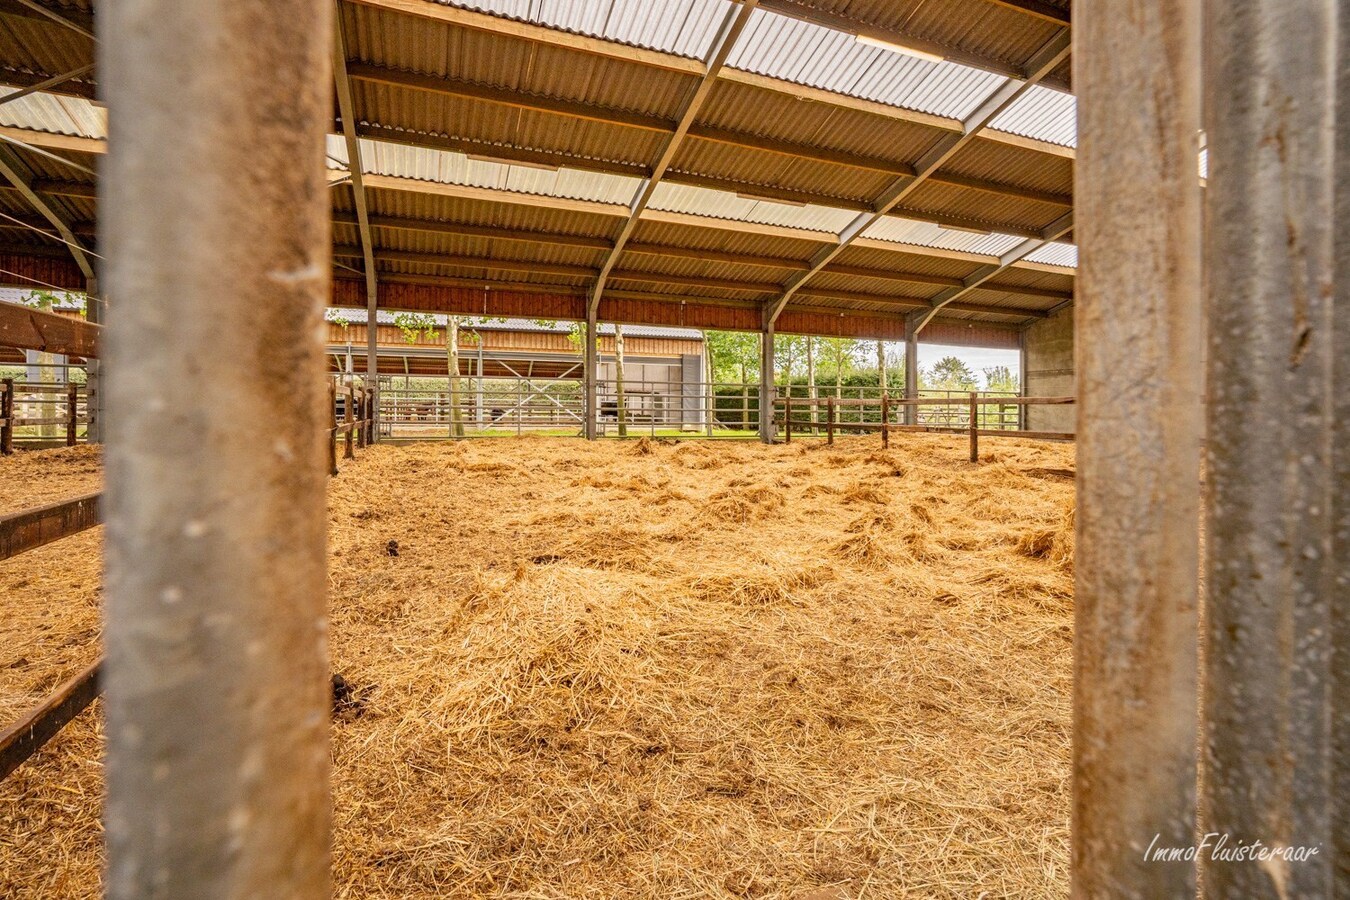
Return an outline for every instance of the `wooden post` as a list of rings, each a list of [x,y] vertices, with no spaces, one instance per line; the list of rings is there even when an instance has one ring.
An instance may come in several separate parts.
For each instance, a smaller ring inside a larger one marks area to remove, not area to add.
[[[334,408],[324,387],[323,311],[331,296],[330,190],[325,180],[325,136],[333,125],[333,0],[137,0],[100,4],[97,14],[99,95],[111,111],[115,135],[99,165],[99,249],[109,304],[105,360],[107,487],[105,618],[106,801],[103,820],[107,851],[104,886],[108,900],[275,897],[314,900],[331,896],[330,673],[328,654],[324,448]]]
[[[969,402],[969,427],[970,449],[970,461],[977,464],[979,457],[978,436],[978,392],[971,392]]]
[[[827,443],[833,445],[834,441],[836,408],[834,396],[827,398]]]
[[[344,401],[344,422],[345,428],[344,451],[343,459],[354,459],[354,425],[355,421],[354,408],[355,399],[353,386],[349,384],[346,388],[346,395]]]
[[[357,409],[359,413],[356,429],[356,437],[358,449],[363,449],[366,445],[366,416],[367,402],[365,389],[364,388],[359,391],[359,398],[356,402]]]
[[[883,445],[883,449],[888,449],[890,436],[889,425],[889,395],[888,391],[883,391],[881,398],[881,432]]]
[[[13,451],[12,441],[13,437],[13,421],[15,414],[15,396],[14,379],[8,378],[3,379],[4,392],[0,397],[0,419],[3,419],[3,423],[0,427],[0,455],[10,455]]]
[[[1075,231],[1080,252],[1075,308],[1078,417],[1074,626],[1073,795],[1071,896],[1076,897],[1195,898],[1195,860],[1209,853],[1146,859],[1148,847],[1196,847],[1197,637],[1201,319],[1199,146],[1201,3],[1184,0],[1138,0],[1127,5],[1082,2],[1074,6],[1073,61],[1079,136],[1075,177]],[[1210,897],[1272,897],[1284,871],[1254,861],[1240,864],[1265,883],[1261,892],[1205,890]],[[1284,215],[1269,210],[1232,218],[1232,228],[1284,228]],[[1242,105],[1225,96],[1217,109],[1285,109],[1285,101],[1265,95]],[[1281,749],[1242,785],[1244,792],[1272,783]],[[1210,193],[1214,191],[1214,148],[1244,153],[1210,133]],[[1247,307],[1253,292],[1244,288],[1223,296],[1222,306]],[[1231,843],[1251,839],[1251,818],[1232,824]],[[1269,421],[1246,408],[1242,421],[1263,433]],[[1273,126],[1265,140],[1272,157],[1281,143]],[[1270,170],[1266,182],[1274,191],[1288,182]],[[1249,71],[1263,54],[1251,53],[1238,63]],[[1231,684],[1223,683],[1214,692],[1231,696]],[[1201,831],[1224,830],[1212,820]],[[1246,461],[1248,478],[1260,467]],[[1305,896],[1291,887],[1285,897]]]
[[[336,400],[336,383],[330,380],[328,384],[328,418],[329,422],[328,439],[328,449],[329,471],[330,476],[335,476],[339,474],[336,449],[337,435]]]
[[[792,422],[791,418],[792,412],[792,400],[789,392],[784,399],[784,437],[785,443],[790,443],[792,436]]]
[[[77,385],[73,382],[67,382],[67,415],[66,446],[75,446],[77,442],[77,406],[78,402]]]
[[[1208,853],[1199,858],[1208,897],[1350,898],[1350,643],[1350,469],[1347,465],[1346,368],[1350,360],[1350,245],[1348,226],[1347,38],[1346,4],[1299,0],[1210,0],[1204,22],[1209,170],[1205,193],[1206,435],[1204,611],[1203,829],[1271,847],[1319,848],[1307,858],[1263,857],[1255,866],[1241,858]],[[1116,235],[1125,232],[1113,215]]]

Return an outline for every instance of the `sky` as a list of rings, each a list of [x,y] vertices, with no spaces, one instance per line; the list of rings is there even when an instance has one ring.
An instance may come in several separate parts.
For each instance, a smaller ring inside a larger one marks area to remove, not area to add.
[[[1020,355],[1017,350],[972,348],[937,344],[927,344],[919,343],[919,364],[921,368],[928,368],[945,356],[955,356],[963,361],[977,376],[983,385],[984,379],[983,369],[1001,365],[1008,367],[1014,378],[1020,377],[1019,362]]]

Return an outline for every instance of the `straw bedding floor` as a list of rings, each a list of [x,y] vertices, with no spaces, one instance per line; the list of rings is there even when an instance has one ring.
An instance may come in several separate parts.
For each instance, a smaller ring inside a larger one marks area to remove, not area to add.
[[[988,460],[972,467],[959,438],[901,436],[883,453],[875,436],[781,446],[582,442],[544,439],[372,448],[330,483],[332,666],[355,686],[359,705],[334,720],[335,897],[704,898],[1060,897],[1066,895],[1071,632],[1072,449],[1005,439],[985,441]],[[98,893],[101,735],[97,715],[84,715],[38,758],[0,785],[0,896],[93,897]],[[0,564],[0,711],[6,719],[96,651],[97,562],[96,535]],[[96,455],[64,452],[0,465],[0,510],[88,489],[98,478]]]

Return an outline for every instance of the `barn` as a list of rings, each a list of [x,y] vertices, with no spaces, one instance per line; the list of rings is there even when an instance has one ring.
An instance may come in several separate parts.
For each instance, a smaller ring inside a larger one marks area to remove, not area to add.
[[[944,0],[135,0],[0,0],[0,285],[80,297],[82,315],[0,300],[3,359],[38,354],[78,361],[82,380],[7,370],[0,380],[0,897],[593,898],[1345,897],[1350,891],[1350,603],[1350,395],[1342,387],[1349,357],[1347,23],[1330,0]],[[803,339],[903,346],[902,372],[867,392],[800,391],[777,375]],[[1017,393],[923,393],[917,358],[934,343],[1017,354]],[[735,340],[748,374],[730,399],[708,374],[708,346]],[[741,417],[717,434],[724,402]]]

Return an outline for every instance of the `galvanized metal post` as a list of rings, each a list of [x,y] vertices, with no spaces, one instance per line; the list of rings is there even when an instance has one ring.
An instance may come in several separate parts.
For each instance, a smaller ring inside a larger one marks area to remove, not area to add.
[[[583,337],[583,382],[585,395],[583,404],[585,420],[584,425],[584,436],[589,440],[596,440],[598,433],[597,346],[598,342],[597,321],[596,315],[592,312],[588,314]]]
[[[764,443],[773,444],[775,437],[775,411],[776,389],[774,378],[775,365],[774,350],[774,327],[768,323],[759,335],[761,344],[758,424],[759,438]]]
[[[139,0],[100,6],[99,84],[111,113],[110,151],[102,167],[100,239],[107,290],[119,300],[109,311],[107,342],[108,467],[107,650],[107,893],[114,900],[329,896],[328,675],[325,642],[325,441],[328,437],[320,327],[330,288],[329,196],[324,177],[324,139],[332,120],[331,0]]]
[[[89,357],[86,361],[86,442],[92,444],[102,443],[103,393],[101,378],[101,359]],[[105,304],[96,278],[86,279],[86,319],[93,324],[102,324],[105,317]]]
[[[1207,649],[1205,706],[1206,758],[1204,810],[1206,830],[1269,847],[1319,846],[1311,859],[1257,864],[1205,855],[1203,880],[1213,896],[1253,898],[1345,896],[1347,859],[1336,855],[1347,839],[1334,828],[1338,816],[1336,731],[1348,699],[1336,691],[1350,662],[1335,652],[1334,635],[1344,635],[1346,558],[1334,555],[1336,516],[1344,514],[1350,486],[1336,478],[1337,431],[1344,447],[1345,425],[1335,417],[1346,387],[1335,382],[1344,369],[1343,321],[1335,321],[1336,265],[1336,192],[1348,189],[1336,176],[1336,121],[1340,4],[1314,0],[1209,0],[1206,20],[1209,171],[1207,192],[1208,370],[1209,395],[1206,514]]]
[[[906,317],[905,328],[905,400],[915,400],[918,396],[918,340],[917,319],[913,314]],[[911,426],[918,424],[918,406],[914,404],[906,404],[904,423]]]
[[[1200,204],[1197,163],[1200,116],[1200,5],[1183,0],[1137,0],[1126,13],[1110,3],[1086,3],[1075,8],[1073,55],[1079,138],[1075,185],[1077,234],[1080,253],[1076,347],[1079,372],[1072,887],[1074,897],[1194,898],[1195,862],[1147,860],[1150,846],[1190,848],[1195,841],[1198,506],[1201,387],[1197,363],[1201,351]]]

